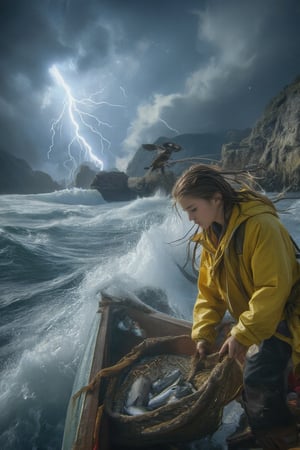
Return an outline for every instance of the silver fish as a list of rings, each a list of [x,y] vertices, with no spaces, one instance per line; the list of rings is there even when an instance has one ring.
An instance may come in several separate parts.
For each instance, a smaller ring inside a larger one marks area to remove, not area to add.
[[[169,399],[173,394],[175,395],[177,385],[175,384],[172,385],[161,392],[157,395],[152,397],[149,401],[147,407],[151,410],[158,408],[163,405],[166,404]]]
[[[176,398],[179,399],[196,392],[196,390],[191,383],[187,382],[184,383],[184,384],[176,386],[175,395]]]
[[[139,406],[125,406],[124,408],[124,412],[128,415],[132,416],[136,416],[150,412],[145,407]]]
[[[147,407],[151,410],[158,408],[165,404],[173,403],[186,396],[196,392],[196,390],[191,383],[187,382],[183,382],[180,376],[173,384],[157,395],[152,397],[149,401]]]
[[[128,393],[126,402],[126,406],[127,408],[133,406],[145,406],[148,402],[151,385],[151,381],[148,377],[144,376],[139,376],[133,383]]]
[[[180,370],[179,369],[175,369],[175,370],[168,372],[164,378],[163,379],[159,379],[153,382],[151,386],[151,392],[155,395],[161,392],[165,389],[171,385],[177,380],[177,384],[180,381],[178,380],[181,376],[182,375]]]

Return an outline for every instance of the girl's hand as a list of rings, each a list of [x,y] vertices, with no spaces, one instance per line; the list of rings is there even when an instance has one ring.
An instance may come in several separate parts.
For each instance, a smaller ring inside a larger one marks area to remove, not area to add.
[[[196,342],[196,348],[200,358],[200,360],[205,358],[207,355],[211,353],[211,346],[209,342],[204,339],[202,339]]]
[[[227,338],[219,351],[220,357],[225,356],[223,355],[228,354],[229,358],[232,358],[237,359],[242,365],[245,361],[245,359],[248,348],[235,339],[235,337],[231,336]]]

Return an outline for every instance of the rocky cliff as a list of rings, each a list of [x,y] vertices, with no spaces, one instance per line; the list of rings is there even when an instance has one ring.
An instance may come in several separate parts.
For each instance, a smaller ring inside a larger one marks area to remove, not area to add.
[[[256,173],[262,178],[259,181],[262,187],[270,191],[277,191],[286,188],[295,191],[300,191],[300,76],[295,81],[283,89],[267,106],[264,112],[252,130],[249,136],[244,139],[239,143],[234,142],[223,145],[221,157],[223,167],[227,169],[239,169],[247,167],[260,166],[264,170],[260,170]]]
[[[34,171],[25,160],[16,157],[0,149],[0,194],[31,194],[51,192],[62,188],[47,174],[41,171]]]

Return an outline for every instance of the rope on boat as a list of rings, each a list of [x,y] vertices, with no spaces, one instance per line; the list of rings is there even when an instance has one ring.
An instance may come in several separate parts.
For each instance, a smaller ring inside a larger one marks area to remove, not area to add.
[[[101,426],[103,413],[104,409],[104,405],[103,404],[98,407],[96,419],[93,436],[94,448],[97,449],[99,448],[99,442],[100,428]]]
[[[126,355],[118,362],[114,365],[102,369],[97,373],[89,384],[83,387],[79,390],[73,395],[72,399],[75,400],[82,394],[88,392],[93,391],[100,382],[101,378],[110,377],[115,375],[128,366],[137,359],[137,357],[143,353],[145,348],[149,346],[149,339],[147,344],[147,341],[142,341],[139,345],[135,347]],[[154,341],[157,339],[153,338],[152,340]]]
[[[191,366],[190,371],[188,375],[187,381],[191,382],[192,380],[195,376],[198,371],[205,369],[211,369],[219,362],[221,362],[220,356],[218,352],[213,353],[205,356],[205,358],[200,358],[198,351],[196,351],[194,355],[191,358]]]

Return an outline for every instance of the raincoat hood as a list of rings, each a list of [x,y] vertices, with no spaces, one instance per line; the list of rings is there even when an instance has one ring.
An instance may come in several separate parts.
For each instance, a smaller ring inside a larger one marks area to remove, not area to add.
[[[251,217],[263,214],[270,214],[278,218],[277,210],[274,207],[254,198],[255,199],[245,202],[243,202],[238,205],[234,205],[232,212],[223,235],[218,245],[214,242],[211,229],[205,230],[195,235],[192,240],[198,243],[209,252],[214,254],[215,264],[215,268],[217,267],[225,252],[235,232],[240,225]]]

